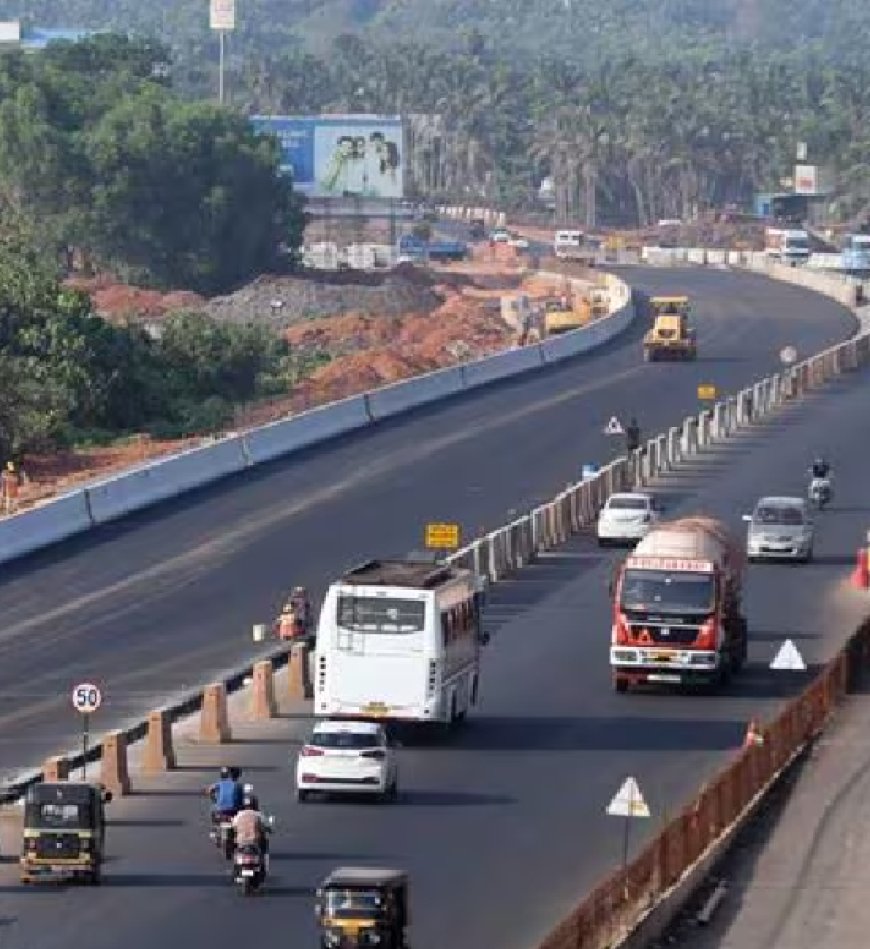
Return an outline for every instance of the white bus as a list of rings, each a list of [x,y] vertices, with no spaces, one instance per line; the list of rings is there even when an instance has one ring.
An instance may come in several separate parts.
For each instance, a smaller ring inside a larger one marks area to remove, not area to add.
[[[433,722],[452,724],[462,719],[477,700],[481,648],[488,640],[481,627],[482,590],[478,578],[471,570],[430,563],[373,560],[356,567],[331,584],[323,603],[318,624],[314,661],[314,714],[319,717],[372,718],[410,722]]]

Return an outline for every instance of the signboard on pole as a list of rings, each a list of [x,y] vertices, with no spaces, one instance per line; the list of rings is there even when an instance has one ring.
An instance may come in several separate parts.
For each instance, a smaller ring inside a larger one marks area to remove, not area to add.
[[[425,544],[428,549],[441,550],[458,549],[460,541],[460,532],[459,525],[454,523],[430,523],[426,525],[425,538]]]
[[[253,116],[250,120],[256,132],[275,135],[279,139],[281,150],[281,173],[292,176],[294,190],[309,197],[318,198],[362,197],[377,199],[401,199],[404,193],[405,154],[403,122],[401,116],[357,114],[339,115],[306,116]]]
[[[90,715],[98,710],[102,703],[102,697],[100,689],[92,683],[84,682],[77,685],[72,689],[71,699],[73,707],[81,715],[82,729],[82,779],[87,781],[87,761],[89,750],[89,723]]]
[[[210,0],[210,28],[215,31],[233,31],[235,28],[235,0]]]

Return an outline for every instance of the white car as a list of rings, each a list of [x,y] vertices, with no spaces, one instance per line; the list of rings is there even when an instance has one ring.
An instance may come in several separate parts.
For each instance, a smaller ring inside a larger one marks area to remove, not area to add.
[[[296,769],[296,799],[303,803],[313,791],[331,794],[372,794],[384,799],[395,800],[398,792],[398,769],[395,755],[389,745],[384,727],[374,722],[324,720],[315,725],[312,735],[299,753]]]
[[[653,497],[645,493],[619,493],[611,495],[600,512],[597,527],[598,544],[603,547],[610,543],[636,542],[642,539],[660,518],[661,508]]]
[[[510,236],[509,232],[503,229],[496,229],[491,233],[490,238],[494,243],[506,243],[510,241]]]

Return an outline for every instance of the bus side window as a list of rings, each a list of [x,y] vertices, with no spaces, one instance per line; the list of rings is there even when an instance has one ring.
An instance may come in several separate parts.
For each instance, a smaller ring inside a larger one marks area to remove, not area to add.
[[[449,613],[445,611],[441,613],[442,640],[443,646],[446,647],[449,642]]]

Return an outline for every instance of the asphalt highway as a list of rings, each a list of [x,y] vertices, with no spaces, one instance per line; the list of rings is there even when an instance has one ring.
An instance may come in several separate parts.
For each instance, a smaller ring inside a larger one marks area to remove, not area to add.
[[[609,614],[606,580],[619,553],[602,551],[579,538],[495,589],[486,622],[494,632],[482,675],[482,706],[452,740],[399,747],[401,799],[394,805],[341,802],[294,803],[291,765],[308,724],[294,716],[236,733],[241,740],[224,750],[185,749],[181,754],[183,769],[110,806],[110,859],[103,888],[21,888],[12,862],[0,869],[1,944],[20,949],[62,949],[84,941],[93,949],[153,949],[154,945],[227,947],[315,946],[311,890],[332,867],[346,863],[398,865],[411,872],[413,949],[530,949],[619,858],[623,824],[603,814],[608,801],[628,774],[637,778],[654,816],[634,828],[633,850],[740,746],[749,718],[769,715],[812,674],[770,672],[768,664],[786,637],[793,639],[812,669],[831,654],[867,609],[867,597],[844,584],[870,518],[867,484],[866,392],[870,374],[865,372],[800,404],[662,482],[656,489],[671,515],[701,510],[723,517],[740,531],[740,517],[762,493],[801,494],[806,488],[805,469],[812,451],[823,450],[833,462],[836,495],[831,507],[819,515],[814,563],[807,565],[752,565],[747,577],[746,610],[750,627],[750,660],[742,677],[723,695],[669,693],[617,695],[611,691],[607,661]],[[220,762],[239,762],[278,822],[273,843],[273,877],[264,896],[245,900],[232,891],[219,858],[207,841],[204,802],[197,794]],[[12,821],[0,822],[3,853],[16,852]]]
[[[79,724],[69,702],[69,689],[80,680],[100,683],[105,701],[92,726],[98,732],[138,718],[174,692],[199,685],[251,655],[250,626],[271,619],[291,585],[301,582],[316,592],[345,567],[372,556],[403,555],[420,548],[427,520],[460,521],[466,534],[503,523],[511,510],[523,510],[577,479],[584,462],[602,462],[623,449],[601,433],[610,415],[636,416],[644,432],[652,435],[697,409],[697,383],[714,383],[721,393],[734,391],[776,367],[779,350],[790,343],[805,355],[850,335],[856,323],[846,310],[823,298],[752,275],[692,270],[625,270],[625,279],[645,292],[688,292],[696,303],[700,353],[697,364],[644,365],[641,360],[642,321],[604,349],[542,373],[508,382],[272,465],[4,568],[0,591],[0,778],[8,779],[52,754],[77,746]]]

